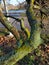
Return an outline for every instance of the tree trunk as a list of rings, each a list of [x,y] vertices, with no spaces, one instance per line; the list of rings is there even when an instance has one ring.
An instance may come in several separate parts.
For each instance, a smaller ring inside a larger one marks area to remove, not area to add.
[[[27,42],[24,42],[25,44],[22,47],[15,51],[16,53],[12,55],[9,59],[6,59],[4,60],[3,65],[14,65],[16,62],[18,62],[19,60],[22,59],[23,57],[26,56],[28,53],[30,53],[35,49],[42,43],[42,40],[41,41],[40,34],[41,34],[41,29],[38,23],[36,20],[34,16],[33,5],[34,5],[34,0],[26,0],[29,6],[28,7],[27,11],[26,11],[27,17],[28,17],[28,21],[31,27],[31,36],[30,36],[30,39]],[[7,19],[3,16],[3,14],[1,14],[1,12],[0,12],[0,16],[2,20],[1,21],[6,26],[7,29],[9,29],[15,35],[16,38],[18,37],[19,38],[19,35],[17,31],[15,28],[13,28],[13,26],[11,26],[11,24],[8,24]],[[29,4],[28,1],[30,2]],[[17,33],[15,33],[15,32],[17,32]],[[18,34],[17,36],[16,34]],[[7,55],[6,58],[7,58]],[[14,31],[16,31],[14,32]],[[9,27],[8,27],[9,26]]]

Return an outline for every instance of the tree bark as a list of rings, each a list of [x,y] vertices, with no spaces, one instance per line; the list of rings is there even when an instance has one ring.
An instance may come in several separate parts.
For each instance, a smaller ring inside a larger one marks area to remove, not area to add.
[[[23,43],[25,43],[22,47],[17,50],[16,49],[16,53],[12,55],[9,59],[5,59],[3,63],[3,65],[13,65],[25,56],[29,53],[30,53],[35,49],[42,43],[42,39],[40,38],[41,30],[41,29],[37,21],[36,22],[36,18],[34,16],[33,6],[34,4],[34,0],[28,0],[30,3],[27,4],[29,5],[28,8],[26,12],[28,19],[28,21],[31,27],[31,35],[29,40],[25,42]],[[8,29],[16,36],[17,39],[17,35],[15,34],[19,33],[17,31],[17,30],[13,28],[14,27],[9,24],[6,23],[8,23],[7,20],[3,15],[4,14],[0,14],[0,16],[2,20],[1,19],[2,22],[6,27]],[[17,32],[17,33],[14,33],[14,31]],[[18,38],[19,38],[19,34],[18,34]],[[9,27],[6,26],[11,26]],[[0,11],[0,13],[1,13],[1,12]],[[12,30],[11,31],[11,29],[12,29]],[[6,57],[7,57],[7,56],[6,55]]]
[[[4,16],[1,10],[0,11],[0,21],[10,32],[14,35],[17,40],[21,39],[20,38],[20,36],[18,31],[13,25],[12,27],[12,23],[11,25],[5,16]]]

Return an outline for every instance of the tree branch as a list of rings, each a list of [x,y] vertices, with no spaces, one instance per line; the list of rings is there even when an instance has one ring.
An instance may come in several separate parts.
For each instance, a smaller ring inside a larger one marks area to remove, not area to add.
[[[20,36],[18,30],[13,26],[11,26],[13,25],[9,23],[9,22],[3,14],[1,10],[0,11],[0,21],[10,32],[14,35],[17,40],[21,39],[20,38]]]
[[[24,42],[24,45],[20,48],[17,50],[15,48],[15,51],[16,53],[12,55],[9,59],[5,60],[7,59],[4,60],[3,65],[13,65],[25,56],[29,53],[30,53],[39,46],[42,42],[42,40],[40,36],[41,32],[41,29],[39,25],[34,16],[34,12],[32,8],[33,6],[34,0],[27,0],[30,1],[30,5],[29,3],[27,4],[31,6],[29,6],[26,13],[28,18],[28,21],[31,27],[31,34],[30,39],[26,42]],[[11,27],[9,28],[6,26],[8,29],[11,29]],[[8,20],[4,20],[3,18],[3,21],[7,21]],[[2,17],[0,18],[2,19]],[[11,32],[13,32],[12,30]],[[6,22],[4,22],[4,23],[5,23]],[[7,23],[8,23],[9,22],[7,22]],[[7,57],[7,56],[6,55],[6,57]]]

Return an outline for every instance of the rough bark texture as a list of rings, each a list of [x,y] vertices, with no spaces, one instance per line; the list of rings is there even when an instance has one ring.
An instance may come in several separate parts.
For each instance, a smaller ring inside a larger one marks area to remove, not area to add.
[[[40,39],[41,29],[39,25],[34,16],[34,13],[32,7],[33,9],[33,6],[34,0],[30,0],[30,5],[29,3],[28,6],[29,4],[27,11],[26,12],[30,26],[31,26],[31,34],[30,39],[23,43],[25,43],[25,45],[24,45],[14,52],[16,52],[16,53],[12,55],[9,59],[4,60],[3,65],[13,65],[25,56],[29,53],[31,53],[31,51],[32,51],[38,47],[42,42],[41,37]],[[11,24],[7,22],[7,20],[3,15],[3,13],[2,15],[0,11],[0,14],[1,22],[5,25],[8,30],[12,32],[15,36],[15,37],[19,39],[19,35],[17,30],[12,26],[11,25]],[[28,0],[28,1],[29,1],[29,0]]]

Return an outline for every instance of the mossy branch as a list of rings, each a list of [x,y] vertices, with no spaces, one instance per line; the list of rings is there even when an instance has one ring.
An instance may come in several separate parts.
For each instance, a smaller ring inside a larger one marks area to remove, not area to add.
[[[16,62],[18,62],[20,59],[22,59],[24,56],[26,56],[28,53],[31,53],[31,51],[32,51],[35,49],[42,43],[42,39],[40,38],[40,34],[41,34],[41,29],[37,21],[36,21],[36,18],[34,17],[34,12],[32,8],[33,8],[33,3],[34,3],[34,0],[27,0],[30,1],[30,6],[28,8],[26,13],[28,18],[28,21],[31,27],[31,36],[30,36],[30,39],[28,41],[24,42],[24,45],[17,50],[15,51],[16,53],[12,55],[9,59],[6,60],[3,62],[3,65],[14,65]],[[7,21],[7,20],[3,20],[7,18],[3,18],[3,17],[0,18],[2,19],[2,23],[4,22],[5,23],[5,21]],[[6,26],[6,24],[5,25],[6,27],[7,27],[7,29],[9,29],[10,31],[11,27],[10,28]],[[2,16],[1,14],[0,16]],[[13,32],[12,30],[11,32]],[[28,4],[29,5],[29,4]],[[31,4],[32,4],[32,5]],[[3,18],[3,19],[2,18]],[[8,23],[8,22],[7,22]],[[17,37],[17,36],[16,37]]]

